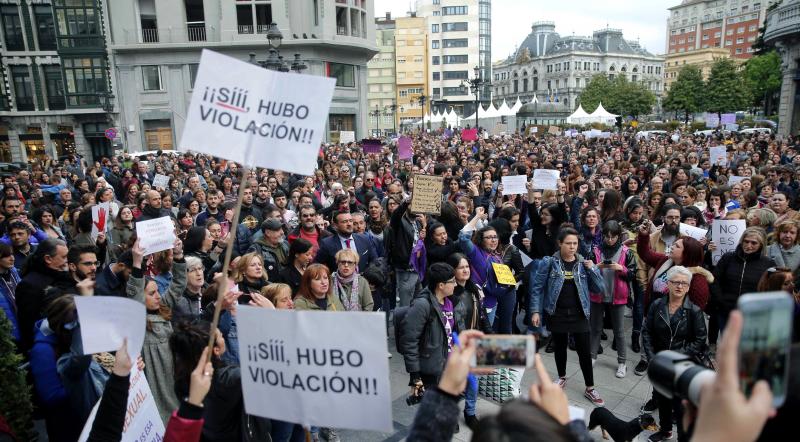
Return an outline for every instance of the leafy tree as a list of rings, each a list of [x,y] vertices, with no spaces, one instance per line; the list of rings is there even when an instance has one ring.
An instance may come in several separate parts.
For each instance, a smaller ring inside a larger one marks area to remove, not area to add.
[[[772,102],[771,98],[780,91],[782,79],[781,70],[781,59],[777,52],[773,50],[760,55],[756,55],[746,62],[744,70],[744,74],[752,99],[752,106],[756,107],[763,106],[765,115],[769,114],[768,104]]]
[[[601,101],[605,101],[608,107],[611,93],[611,83],[605,74],[598,74],[593,77],[590,82],[582,92],[579,98],[581,104],[586,112],[590,113],[594,111]]]
[[[707,111],[717,113],[720,118],[722,113],[733,112],[748,107],[750,100],[750,91],[746,85],[742,74],[739,70],[737,64],[729,58],[720,58],[713,63],[708,80],[706,81],[705,108]]]
[[[602,102],[607,111],[624,116],[631,116],[636,117],[650,112],[655,102],[655,95],[641,83],[629,81],[624,75],[618,75],[612,81],[602,74],[595,75],[580,96],[580,101],[586,111],[590,113]]]
[[[663,105],[666,110],[684,113],[684,121],[688,123],[690,113],[698,112],[703,108],[704,92],[705,87],[700,68],[694,65],[685,65],[679,72],[677,80],[671,85],[663,102]]]
[[[32,416],[32,408],[30,388],[26,383],[25,371],[20,369],[23,359],[16,351],[14,342],[11,336],[11,322],[7,319],[4,311],[0,308],[0,380],[0,414],[6,421],[16,436],[17,440],[34,440]]]

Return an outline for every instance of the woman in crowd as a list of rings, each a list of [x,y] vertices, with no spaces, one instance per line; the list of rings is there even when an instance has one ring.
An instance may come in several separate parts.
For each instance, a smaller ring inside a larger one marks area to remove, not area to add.
[[[532,232],[531,243],[531,258],[538,259],[552,255],[558,248],[556,239],[561,224],[567,220],[567,213],[563,195],[558,196],[558,204],[543,203],[540,209],[537,209],[533,202],[537,196],[532,183],[527,183],[528,197],[528,215]]]
[[[321,264],[312,264],[308,266],[303,274],[300,287],[294,301],[296,310],[346,311],[338,297],[334,296],[330,288],[330,273],[327,267]]]
[[[124,251],[130,248],[130,242],[135,233],[135,226],[132,211],[130,206],[123,206],[119,211],[116,217],[113,221],[113,225],[111,231],[112,246],[110,252],[112,260],[116,260]]]
[[[346,311],[372,311],[374,304],[368,281],[362,276],[358,272],[359,255],[353,249],[342,249],[337,252],[335,256],[337,267],[337,271],[332,274],[330,287],[334,298],[338,298]]]
[[[267,285],[267,274],[265,270],[261,254],[256,252],[251,252],[240,257],[234,269],[234,280],[237,285],[240,292],[244,294],[260,293],[261,289]]]
[[[66,240],[65,235],[57,224],[54,210],[48,206],[44,206],[33,211],[31,218],[33,222],[37,224],[42,231],[50,238],[54,238],[62,240]]]
[[[437,221],[433,221],[428,227],[425,241],[427,257],[427,264],[429,265],[435,262],[444,262],[454,253],[460,251],[460,245],[448,238],[448,232],[443,224]]]
[[[303,274],[308,266],[313,263],[314,255],[313,244],[309,241],[303,238],[296,238],[290,245],[287,260],[288,265],[281,269],[279,276],[279,280],[290,287],[292,297],[297,294],[301,284]]]
[[[706,332],[705,319],[701,308],[692,302],[687,295],[694,275],[690,270],[683,266],[677,265],[670,268],[666,273],[668,295],[657,298],[650,306],[642,336],[646,355],[650,360],[657,353],[664,350],[672,350],[692,356],[704,352],[706,344]],[[654,390],[654,397],[657,403],[661,430],[650,436],[649,441],[657,442],[672,439],[673,418],[680,419],[683,414],[680,398],[669,399]],[[678,429],[678,440],[683,440],[683,427],[679,422]]]
[[[756,291],[759,279],[768,268],[775,267],[775,261],[766,255],[766,232],[761,227],[748,227],[744,232],[735,251],[727,252],[721,257],[714,270],[714,283],[712,287],[712,301],[716,309],[720,332],[724,330],[730,313],[735,308],[739,297],[744,294]]]
[[[294,308],[293,295],[291,287],[287,284],[283,283],[272,283],[262,288],[261,295],[267,299],[273,305],[275,309],[282,310],[293,310]]]
[[[794,293],[795,285],[794,276],[788,268],[778,267],[771,267],[764,273],[759,281],[757,288],[758,292],[784,291],[791,294]]]
[[[767,256],[773,259],[777,267],[787,268],[792,272],[796,271],[800,265],[800,235],[797,234],[800,232],[800,223],[794,220],[787,220],[775,226],[775,238],[776,242],[768,246],[766,252]]]
[[[547,316],[547,325],[552,335],[556,364],[559,378],[557,384],[563,388],[566,384],[567,340],[569,333],[574,339],[586,388],[584,396],[596,406],[604,406],[604,401],[594,387],[593,369],[591,359],[589,311],[589,291],[601,292],[603,288],[603,281],[598,268],[593,262],[578,254],[579,234],[574,228],[562,228],[558,235],[559,250],[551,256],[544,259],[532,281],[530,290],[532,315],[531,322],[534,327],[540,327],[543,314]]]
[[[205,276],[209,276],[218,259],[218,254],[214,253],[213,238],[210,232],[204,227],[191,227],[187,232],[186,237],[183,241],[184,245],[184,251],[186,255],[199,258],[203,262]]]
[[[584,199],[589,188],[586,183],[579,186],[577,196],[573,197],[570,213],[570,219],[577,231],[580,232],[580,247],[579,251],[582,256],[591,256],[591,252],[594,247],[599,247],[602,242],[602,235],[600,211],[591,205],[583,209]]]
[[[178,237],[184,239],[189,229],[194,226],[194,219],[189,210],[185,209],[179,209],[177,216],[177,223]]]

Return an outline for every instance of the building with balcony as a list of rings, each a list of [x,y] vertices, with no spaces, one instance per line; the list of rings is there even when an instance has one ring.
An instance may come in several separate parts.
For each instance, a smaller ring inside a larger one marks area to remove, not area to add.
[[[731,58],[729,49],[723,48],[706,48],[691,51],[689,52],[671,53],[665,55],[664,80],[664,90],[667,91],[672,84],[677,80],[680,70],[687,65],[695,65],[700,69],[704,79],[708,78],[713,64],[717,59],[724,58]],[[742,59],[734,59],[734,60],[745,61]]]
[[[781,68],[783,76],[780,96],[778,133],[783,136],[796,135],[800,129],[800,67],[800,0],[785,0],[776,7],[770,9],[767,16],[764,37],[765,44],[776,48],[782,60]]]
[[[113,155],[112,141],[105,137],[104,130],[114,126],[111,113],[114,108],[112,70],[106,51],[107,18],[104,0],[63,0],[41,1],[5,0],[0,5],[0,20],[2,24],[2,45],[0,49],[0,124],[0,161],[14,161],[21,162],[39,160],[47,156],[54,158],[77,153],[89,159]]]
[[[379,51],[367,64],[368,75],[367,82],[369,90],[368,97],[370,132],[379,135],[394,133],[398,126],[397,113],[399,108],[396,104],[395,44],[395,21],[388,12],[385,17],[375,17],[376,41]]]
[[[330,139],[330,132],[344,130],[355,131],[358,137],[368,136],[367,63],[377,52],[372,0],[321,0],[305,1],[249,0],[106,0],[109,5],[110,35],[109,46],[115,61],[123,136],[129,151],[175,148],[182,132],[202,49],[207,48],[244,61],[250,60],[250,53],[255,53],[257,62],[264,60],[268,54],[267,31],[274,22],[284,37],[278,50],[289,63],[297,53],[309,68],[303,74],[322,75],[336,78],[336,86],[329,113],[326,139]]]
[[[397,95],[396,99],[399,112],[399,120],[401,125],[420,120],[424,113],[430,113],[430,97],[428,85],[428,39],[426,19],[412,15],[408,17],[401,17],[396,19],[395,45],[396,57],[395,67],[396,73]],[[419,98],[425,96],[421,102]]]
[[[668,8],[669,14],[667,21],[667,54],[678,54],[695,50],[714,48],[726,48],[732,57],[739,59],[749,59],[753,54],[752,45],[758,37],[759,28],[763,25],[769,5],[777,0],[682,0],[679,5]]]
[[[427,61],[429,85],[424,94],[434,100],[432,108],[439,112],[452,108],[459,114],[466,116],[475,112],[475,97],[470,89],[462,87],[462,81],[467,80],[474,67],[478,65],[482,78],[490,80],[492,73],[491,50],[491,0],[416,0],[416,16],[427,18],[428,46],[428,56]],[[485,104],[491,100],[492,89],[486,85],[479,95],[480,101]]]
[[[605,75],[612,79],[617,76],[625,76],[628,80],[645,84],[659,99],[663,91],[663,78],[664,58],[650,53],[635,41],[626,40],[619,29],[602,29],[594,32],[591,37],[573,36],[562,37],[556,32],[554,22],[537,22],[532,25],[531,32],[521,44],[515,53],[503,61],[495,63],[492,84],[494,102],[500,102],[504,99],[513,104],[518,97],[528,104],[536,95],[540,103],[554,102],[563,104],[568,110],[577,108],[581,93],[595,75]]]

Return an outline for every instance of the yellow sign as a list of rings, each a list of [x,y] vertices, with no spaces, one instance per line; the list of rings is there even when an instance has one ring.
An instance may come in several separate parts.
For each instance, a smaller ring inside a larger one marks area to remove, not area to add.
[[[631,125],[633,128],[637,128],[638,126],[638,122],[637,120],[633,120],[631,123]]]
[[[517,283],[509,266],[504,264],[498,263],[492,263],[495,274],[497,280],[499,284],[514,285]]]

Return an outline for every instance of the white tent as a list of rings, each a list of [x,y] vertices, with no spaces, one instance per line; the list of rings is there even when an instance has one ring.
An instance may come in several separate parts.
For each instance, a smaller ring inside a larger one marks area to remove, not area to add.
[[[447,125],[455,127],[459,126],[461,120],[455,112],[451,109],[446,113],[443,116],[442,121]]]
[[[589,115],[590,119],[590,122],[598,122],[606,124],[614,124],[618,116],[610,113],[604,109],[601,101],[598,105],[597,109]]]
[[[498,111],[499,115],[502,116],[515,116],[516,112],[511,109],[507,104],[505,100],[504,99]]]
[[[495,108],[494,104],[490,103],[489,108],[484,112],[485,113],[479,114],[479,119],[484,118],[496,118],[501,116],[497,108]]]
[[[582,107],[582,105],[579,105],[578,109],[574,111],[571,115],[567,117],[566,121],[570,124],[584,124],[588,122],[590,116]]]
[[[513,115],[517,115],[516,114],[523,105],[518,96],[517,99],[513,106],[511,108],[512,113],[513,111]]]

